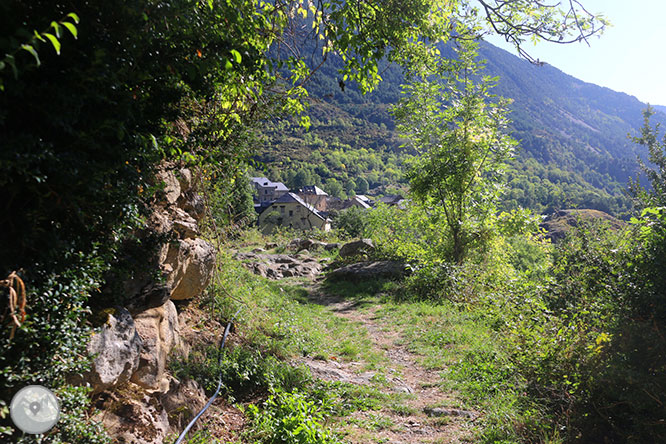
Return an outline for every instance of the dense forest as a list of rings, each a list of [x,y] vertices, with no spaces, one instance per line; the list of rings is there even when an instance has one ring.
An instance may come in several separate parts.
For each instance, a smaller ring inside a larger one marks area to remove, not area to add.
[[[628,97],[576,81],[553,68],[532,66],[524,43],[534,39],[566,45],[602,33],[608,22],[572,0],[557,8],[539,1],[488,0],[330,1],[189,0],[11,1],[0,3],[0,252],[0,441],[22,443],[135,443],[182,442],[323,443],[388,441],[390,432],[412,441],[436,432],[444,442],[520,443],[657,443],[666,441],[666,263],[666,143],[657,125],[664,116]],[[331,231],[256,230],[248,173],[263,172],[292,186],[320,184],[333,195],[399,192],[409,197],[405,205],[341,211]],[[13,397],[27,385],[44,385],[58,397],[60,413],[50,431],[35,436],[15,422]],[[575,219],[573,228],[556,244],[539,227],[541,211],[575,206],[603,209],[627,219],[612,226]],[[489,32],[503,36],[525,60],[521,61],[478,40]],[[188,436],[187,424],[211,395],[220,395],[213,408]],[[275,261],[271,266],[251,261],[263,257]],[[183,281],[193,292],[181,296]]]

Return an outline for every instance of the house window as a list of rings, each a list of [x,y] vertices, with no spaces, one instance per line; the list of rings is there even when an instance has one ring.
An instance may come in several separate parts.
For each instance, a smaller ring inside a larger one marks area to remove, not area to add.
[[[264,193],[267,194],[268,194],[268,190],[264,190]]]
[[[280,206],[280,213],[283,214],[285,213],[285,206]]]
[[[289,215],[290,217],[293,216],[293,210],[289,210]]]

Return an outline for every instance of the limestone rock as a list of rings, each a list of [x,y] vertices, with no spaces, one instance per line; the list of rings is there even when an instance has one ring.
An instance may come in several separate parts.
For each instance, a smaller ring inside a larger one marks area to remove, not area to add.
[[[173,171],[168,169],[161,169],[156,174],[156,179],[159,186],[160,182],[164,187],[159,195],[162,195],[164,200],[168,204],[175,204],[181,194],[181,187],[177,177]]]
[[[366,261],[345,266],[332,271],[327,275],[327,279],[356,280],[374,279],[378,278],[397,279],[409,274],[410,269],[406,264],[396,261]]]
[[[234,258],[244,261],[243,265],[255,274],[272,279],[280,279],[286,277],[308,277],[313,278],[322,272],[322,265],[315,259],[311,257],[305,257],[298,255],[274,254],[244,253],[237,253]]]
[[[339,243],[329,243],[325,245],[324,248],[327,251],[338,250],[341,248],[341,244]]]
[[[94,334],[87,347],[88,354],[95,355],[91,371],[84,378],[84,382],[88,382],[95,392],[100,392],[108,388],[127,382],[138,367],[140,354],[143,342],[136,330],[136,326],[129,312],[121,307],[117,307],[109,314],[105,323],[100,332]]]
[[[93,419],[102,422],[105,428],[114,439],[114,443],[133,444],[162,444],[170,430],[170,426],[167,411],[158,400],[158,394],[152,394],[142,393],[139,388],[130,384],[127,389],[133,391],[137,396],[124,396],[121,400],[114,397],[105,401],[103,406],[103,411],[99,412]]]
[[[173,221],[173,228],[178,234],[180,239],[194,238],[200,235],[199,227],[196,220],[192,216],[182,209],[178,208],[174,208]]]
[[[195,380],[188,380],[181,382],[175,379],[171,378],[169,390],[160,396],[160,400],[166,411],[171,425],[176,430],[183,430],[189,421],[202,409],[205,404],[207,399],[203,389]]]
[[[203,292],[207,285],[214,270],[216,253],[212,245],[201,238],[180,240],[171,244],[163,264],[163,268],[169,275],[167,279],[167,285],[173,289],[170,298],[174,300],[181,300],[194,298]]]
[[[131,380],[139,386],[150,389],[158,389],[164,378],[168,354],[179,341],[179,328],[177,311],[172,301],[167,301],[163,306],[151,309],[137,315],[134,320],[137,331],[142,340],[142,344],[138,368],[132,376]]]
[[[424,408],[424,413],[429,416],[434,417],[453,416],[457,417],[461,417],[473,419],[479,416],[475,413],[470,411],[457,409],[453,409],[434,407],[436,408],[429,407]]]
[[[375,249],[371,239],[362,239],[347,243],[341,247],[339,253],[340,257],[346,257],[355,256],[371,252]]]

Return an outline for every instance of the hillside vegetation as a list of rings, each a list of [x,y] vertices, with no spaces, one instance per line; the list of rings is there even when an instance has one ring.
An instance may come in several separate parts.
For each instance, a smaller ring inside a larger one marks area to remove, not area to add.
[[[522,206],[543,214],[565,208],[592,208],[626,218],[632,205],[625,191],[629,179],[638,175],[637,156],[647,153],[631,142],[629,135],[636,136],[642,122],[641,114],[646,105],[629,95],[580,81],[549,65],[536,66],[488,43],[481,43],[478,57],[486,62],[486,73],[498,77],[494,94],[514,100],[510,107],[511,133],[519,142],[518,154],[507,173],[508,188],[504,207],[510,209]],[[328,63],[313,78],[310,106],[311,127],[307,130],[282,120],[263,132],[268,137],[257,158],[272,179],[295,185],[293,178],[298,171],[307,171],[307,177],[316,184],[331,187],[332,182],[339,182],[345,191],[353,190],[359,178],[365,179],[376,193],[384,193],[388,187],[405,187],[404,163],[413,153],[403,148],[389,110],[400,98],[400,84],[405,80],[396,66],[386,66],[381,75],[384,80],[374,92],[362,96],[353,84],[341,89],[335,63]],[[440,45],[441,54],[452,56],[452,49]],[[654,121],[663,122],[666,117],[659,112]]]

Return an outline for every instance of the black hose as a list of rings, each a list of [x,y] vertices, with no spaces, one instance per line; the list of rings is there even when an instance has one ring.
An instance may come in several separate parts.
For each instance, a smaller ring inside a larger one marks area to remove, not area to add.
[[[180,435],[174,444],[181,444],[189,431],[197,421],[212,404],[220,392],[222,384],[222,369],[220,368],[218,376],[218,383],[216,391],[199,413],[194,417]],[[238,309],[226,326],[223,337],[218,349],[218,369],[221,365],[222,357],[222,350],[224,346],[231,327],[234,320],[241,310],[242,309]]]

